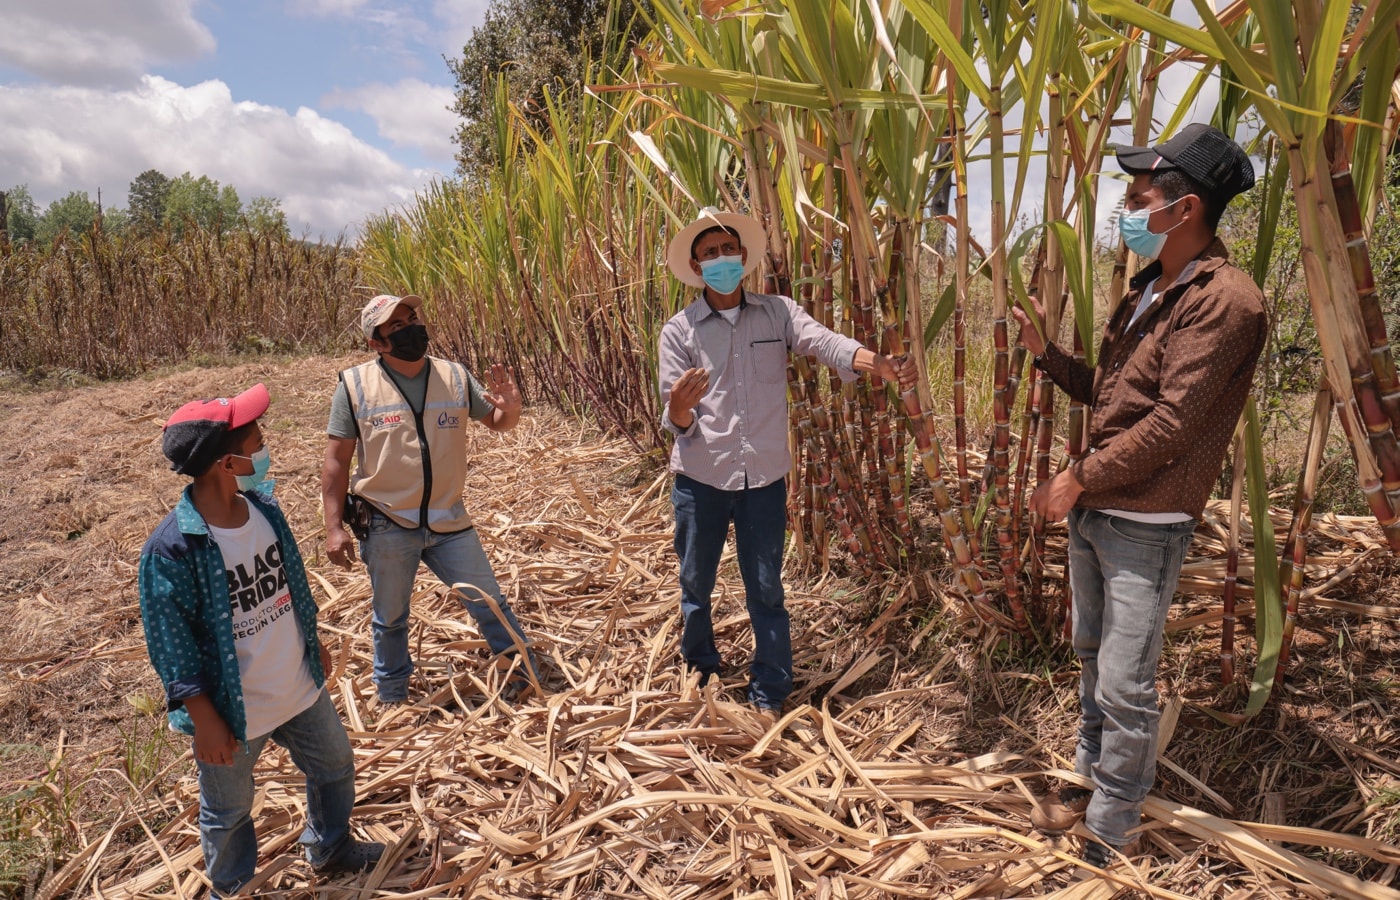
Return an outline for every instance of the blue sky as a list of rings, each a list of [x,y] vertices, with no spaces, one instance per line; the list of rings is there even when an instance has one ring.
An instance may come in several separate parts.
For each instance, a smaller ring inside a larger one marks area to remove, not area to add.
[[[295,233],[316,237],[353,236],[366,216],[411,201],[414,191],[454,170],[452,76],[443,57],[456,57],[488,5],[484,0],[0,0],[0,167],[0,189],[25,183],[41,207],[73,190],[102,194],[104,205],[125,206],[129,181],[149,167],[173,176],[189,171],[236,187],[244,201],[263,194],[279,198]]]

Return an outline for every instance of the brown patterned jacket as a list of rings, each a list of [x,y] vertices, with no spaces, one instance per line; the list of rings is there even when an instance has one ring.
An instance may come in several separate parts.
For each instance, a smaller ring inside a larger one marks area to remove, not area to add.
[[[1200,254],[1130,327],[1126,327],[1146,285],[1160,274],[1161,264],[1155,261],[1130,280],[1130,289],[1106,325],[1095,369],[1078,362],[1054,344],[1048,344],[1039,364],[1060,388],[1092,409],[1088,454],[1073,467],[1084,490],[1076,504],[1083,508],[1185,513],[1199,519],[1220,472],[1222,463],[1251,387],[1255,364],[1266,342],[1267,322],[1262,293],[1248,274],[1228,262],[1228,252],[1218,238]]]

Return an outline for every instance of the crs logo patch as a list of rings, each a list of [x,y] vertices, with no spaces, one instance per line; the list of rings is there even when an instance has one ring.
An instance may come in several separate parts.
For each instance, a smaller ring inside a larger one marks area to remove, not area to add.
[[[438,428],[451,429],[459,428],[460,419],[457,415],[452,415],[444,411],[437,417],[437,424]]]
[[[376,430],[383,428],[396,426],[402,423],[404,417],[400,414],[386,414],[388,415],[376,416],[371,417],[369,421],[372,428]]]

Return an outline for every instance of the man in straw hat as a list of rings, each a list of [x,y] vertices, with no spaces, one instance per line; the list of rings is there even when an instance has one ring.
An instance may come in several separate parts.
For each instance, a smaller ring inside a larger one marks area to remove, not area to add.
[[[234,397],[190,401],[174,413],[163,428],[162,450],[176,472],[193,480],[143,547],[139,570],[140,605],[149,657],[166,690],[170,727],[192,736],[200,796],[200,841],[213,896],[238,894],[253,877],[258,853],[252,813],[255,797],[252,769],[269,737],[283,747],[306,778],[306,828],[300,840],[313,869],[322,874],[364,870],[376,864],[385,845],[352,839],[348,821],[354,802],[354,757],[345,729],[324,685],[331,659],[317,635],[317,609],[296,543],[265,478],[271,462],[258,421],[270,404],[267,389],[260,383]]]
[[[1066,831],[1082,819],[1090,835],[1083,856],[1100,868],[1134,847],[1141,806],[1155,779],[1158,715],[1155,678],[1166,616],[1196,524],[1210,495],[1251,386],[1253,372],[1268,332],[1262,293],[1249,276],[1231,263],[1215,230],[1228,202],[1255,182],[1251,161],[1239,146],[1220,130],[1196,123],[1154,147],[1118,146],[1118,165],[1132,177],[1118,227],[1128,249],[1151,263],[1130,280],[1130,289],[1106,325],[1096,368],[1088,369],[1043,335],[1040,307],[1034,321],[1017,308],[1021,342],[1058,386],[1093,410],[1088,454],[1035,491],[1030,508],[1050,521],[1069,516],[1069,566],[1073,600],[1073,646],[1082,663],[1080,725],[1075,769],[1094,789],[1067,786],[1033,812],[1033,823],[1048,834]]]
[[[465,585],[457,597],[472,615],[492,652],[510,657],[526,644],[524,633],[501,591],[462,497],[468,463],[464,429],[472,419],[499,433],[511,430],[519,420],[523,400],[511,373],[501,364],[492,365],[486,390],[461,364],[426,355],[429,338],[419,296],[377,295],[364,306],[360,326],[375,359],[341,372],[332,401],[322,479],[327,557],[346,569],[355,561],[355,547],[344,523],[347,495],[366,512],[360,548],[372,585],[373,677],[381,703],[404,703],[414,666],[409,650],[409,603],[420,561],[449,586]],[[506,689],[513,695],[526,685],[519,678]],[[534,670],[528,649],[522,662]]]
[[[671,240],[666,260],[676,279],[700,291],[694,300],[665,324],[660,335],[659,381],[664,403],[663,426],[676,437],[669,464],[674,475],[675,550],[679,558],[683,630],[680,649],[689,668],[699,672],[702,686],[721,670],[721,658],[715,642],[711,616],[711,594],[731,520],[754,639],[747,700],[768,718],[777,717],[794,681],[789,619],[780,576],[786,527],[786,475],[790,466],[786,372],[789,351],[810,356],[839,371],[844,382],[855,378],[854,371],[873,372],[907,390],[915,384],[918,372],[912,361],[882,356],[820,325],[788,297],[745,291],[742,279],[759,265],[766,242],[763,226],[752,217],[706,208]]]

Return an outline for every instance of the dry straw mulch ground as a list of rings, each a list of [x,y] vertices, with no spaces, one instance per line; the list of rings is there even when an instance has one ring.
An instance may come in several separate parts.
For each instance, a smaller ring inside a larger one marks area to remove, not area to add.
[[[270,746],[258,766],[259,891],[292,897],[1109,897],[1119,890],[1157,897],[1395,897],[1400,819],[1392,572],[1354,522],[1324,522],[1310,584],[1348,570],[1308,608],[1289,688],[1267,712],[1246,725],[1223,724],[1209,713],[1241,709],[1240,686],[1217,687],[1215,603],[1197,596],[1176,615],[1161,674],[1166,713],[1158,790],[1145,808],[1144,853],[1106,878],[1075,882],[1077,840],[1049,842],[1027,825],[1032,796],[1072,775],[1075,669],[1063,647],[1026,647],[972,632],[935,572],[883,587],[789,573],[799,687],[785,717],[772,728],[742,704],[742,673],[702,692],[677,667],[678,614],[665,473],[561,415],[535,408],[508,437],[475,429],[468,499],[507,594],[547,663],[545,692],[510,704],[471,620],[429,576],[419,582],[412,637],[419,666],[411,706],[378,707],[370,680],[368,584],[362,568],[342,573],[321,557],[318,477],[325,412],[338,360],[305,359],[172,374],[123,384],[6,394],[0,409],[0,597],[8,624],[0,638],[0,741],[9,747],[0,790],[8,851],[56,840],[57,857],[21,873],[11,892],[41,896],[204,897],[196,792],[187,741],[162,731],[161,690],[144,657],[134,576],[139,547],[184,483],[161,465],[158,425],[183,401],[267,382],[275,400],[265,421],[279,488],[322,602],[321,627],[337,659],[332,686],[359,758],[356,834],[390,845],[372,874],[317,882],[296,851],[304,815],[300,777],[283,752]],[[737,571],[728,558],[717,591],[717,634],[737,674],[750,646]],[[1208,521],[1186,572],[1192,590],[1210,590],[1219,564]]]

